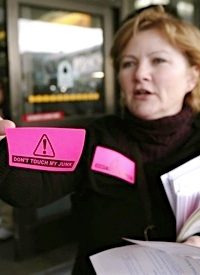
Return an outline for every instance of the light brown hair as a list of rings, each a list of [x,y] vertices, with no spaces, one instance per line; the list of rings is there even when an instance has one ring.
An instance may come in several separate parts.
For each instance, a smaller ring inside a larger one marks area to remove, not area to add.
[[[199,29],[190,23],[174,16],[166,12],[162,6],[158,6],[153,8],[148,8],[144,10],[135,16],[126,21],[119,29],[115,35],[113,45],[111,49],[111,57],[113,61],[113,65],[116,72],[118,74],[121,55],[130,39],[138,32],[154,28],[159,30],[169,42],[173,46],[179,50],[185,55],[189,62],[191,66],[196,66],[200,71],[200,33]],[[193,91],[186,96],[185,100],[191,107],[194,111],[199,112],[200,110],[200,78],[199,78],[196,86]]]

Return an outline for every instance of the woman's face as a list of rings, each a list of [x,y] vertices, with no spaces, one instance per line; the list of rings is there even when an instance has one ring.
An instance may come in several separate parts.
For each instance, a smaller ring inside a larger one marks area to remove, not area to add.
[[[175,115],[182,109],[183,103],[185,96],[188,92],[192,91],[195,86],[197,81],[198,73],[195,67],[191,67],[186,57],[177,49],[170,44],[158,30],[154,29],[141,31],[132,38],[131,39],[123,51],[120,63],[119,76],[119,81],[125,102],[125,104],[131,113],[140,118],[148,120],[158,119],[163,117]]]

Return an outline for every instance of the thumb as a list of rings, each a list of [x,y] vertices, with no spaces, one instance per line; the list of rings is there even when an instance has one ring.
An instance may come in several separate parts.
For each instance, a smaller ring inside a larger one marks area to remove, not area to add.
[[[5,133],[6,128],[14,128],[16,127],[14,122],[10,120],[2,119],[0,116],[0,140],[5,136],[6,132]]]
[[[184,243],[185,244],[193,246],[200,247],[200,236],[192,236],[188,238]]]

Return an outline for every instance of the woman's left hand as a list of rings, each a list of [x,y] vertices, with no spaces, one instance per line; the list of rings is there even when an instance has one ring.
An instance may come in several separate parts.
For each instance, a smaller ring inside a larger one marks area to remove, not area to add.
[[[193,236],[189,237],[185,242],[182,243],[189,245],[196,246],[196,247],[200,247],[200,236]]]

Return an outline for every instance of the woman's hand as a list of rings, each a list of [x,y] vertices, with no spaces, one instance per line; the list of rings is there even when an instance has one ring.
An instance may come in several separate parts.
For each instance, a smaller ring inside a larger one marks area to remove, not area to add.
[[[13,121],[4,119],[0,117],[0,140],[2,140],[4,138],[6,133],[5,134],[5,129],[8,128],[13,128],[15,127],[15,123]]]
[[[200,247],[200,236],[192,236],[188,238],[184,243],[185,244],[194,246],[199,247]]]

